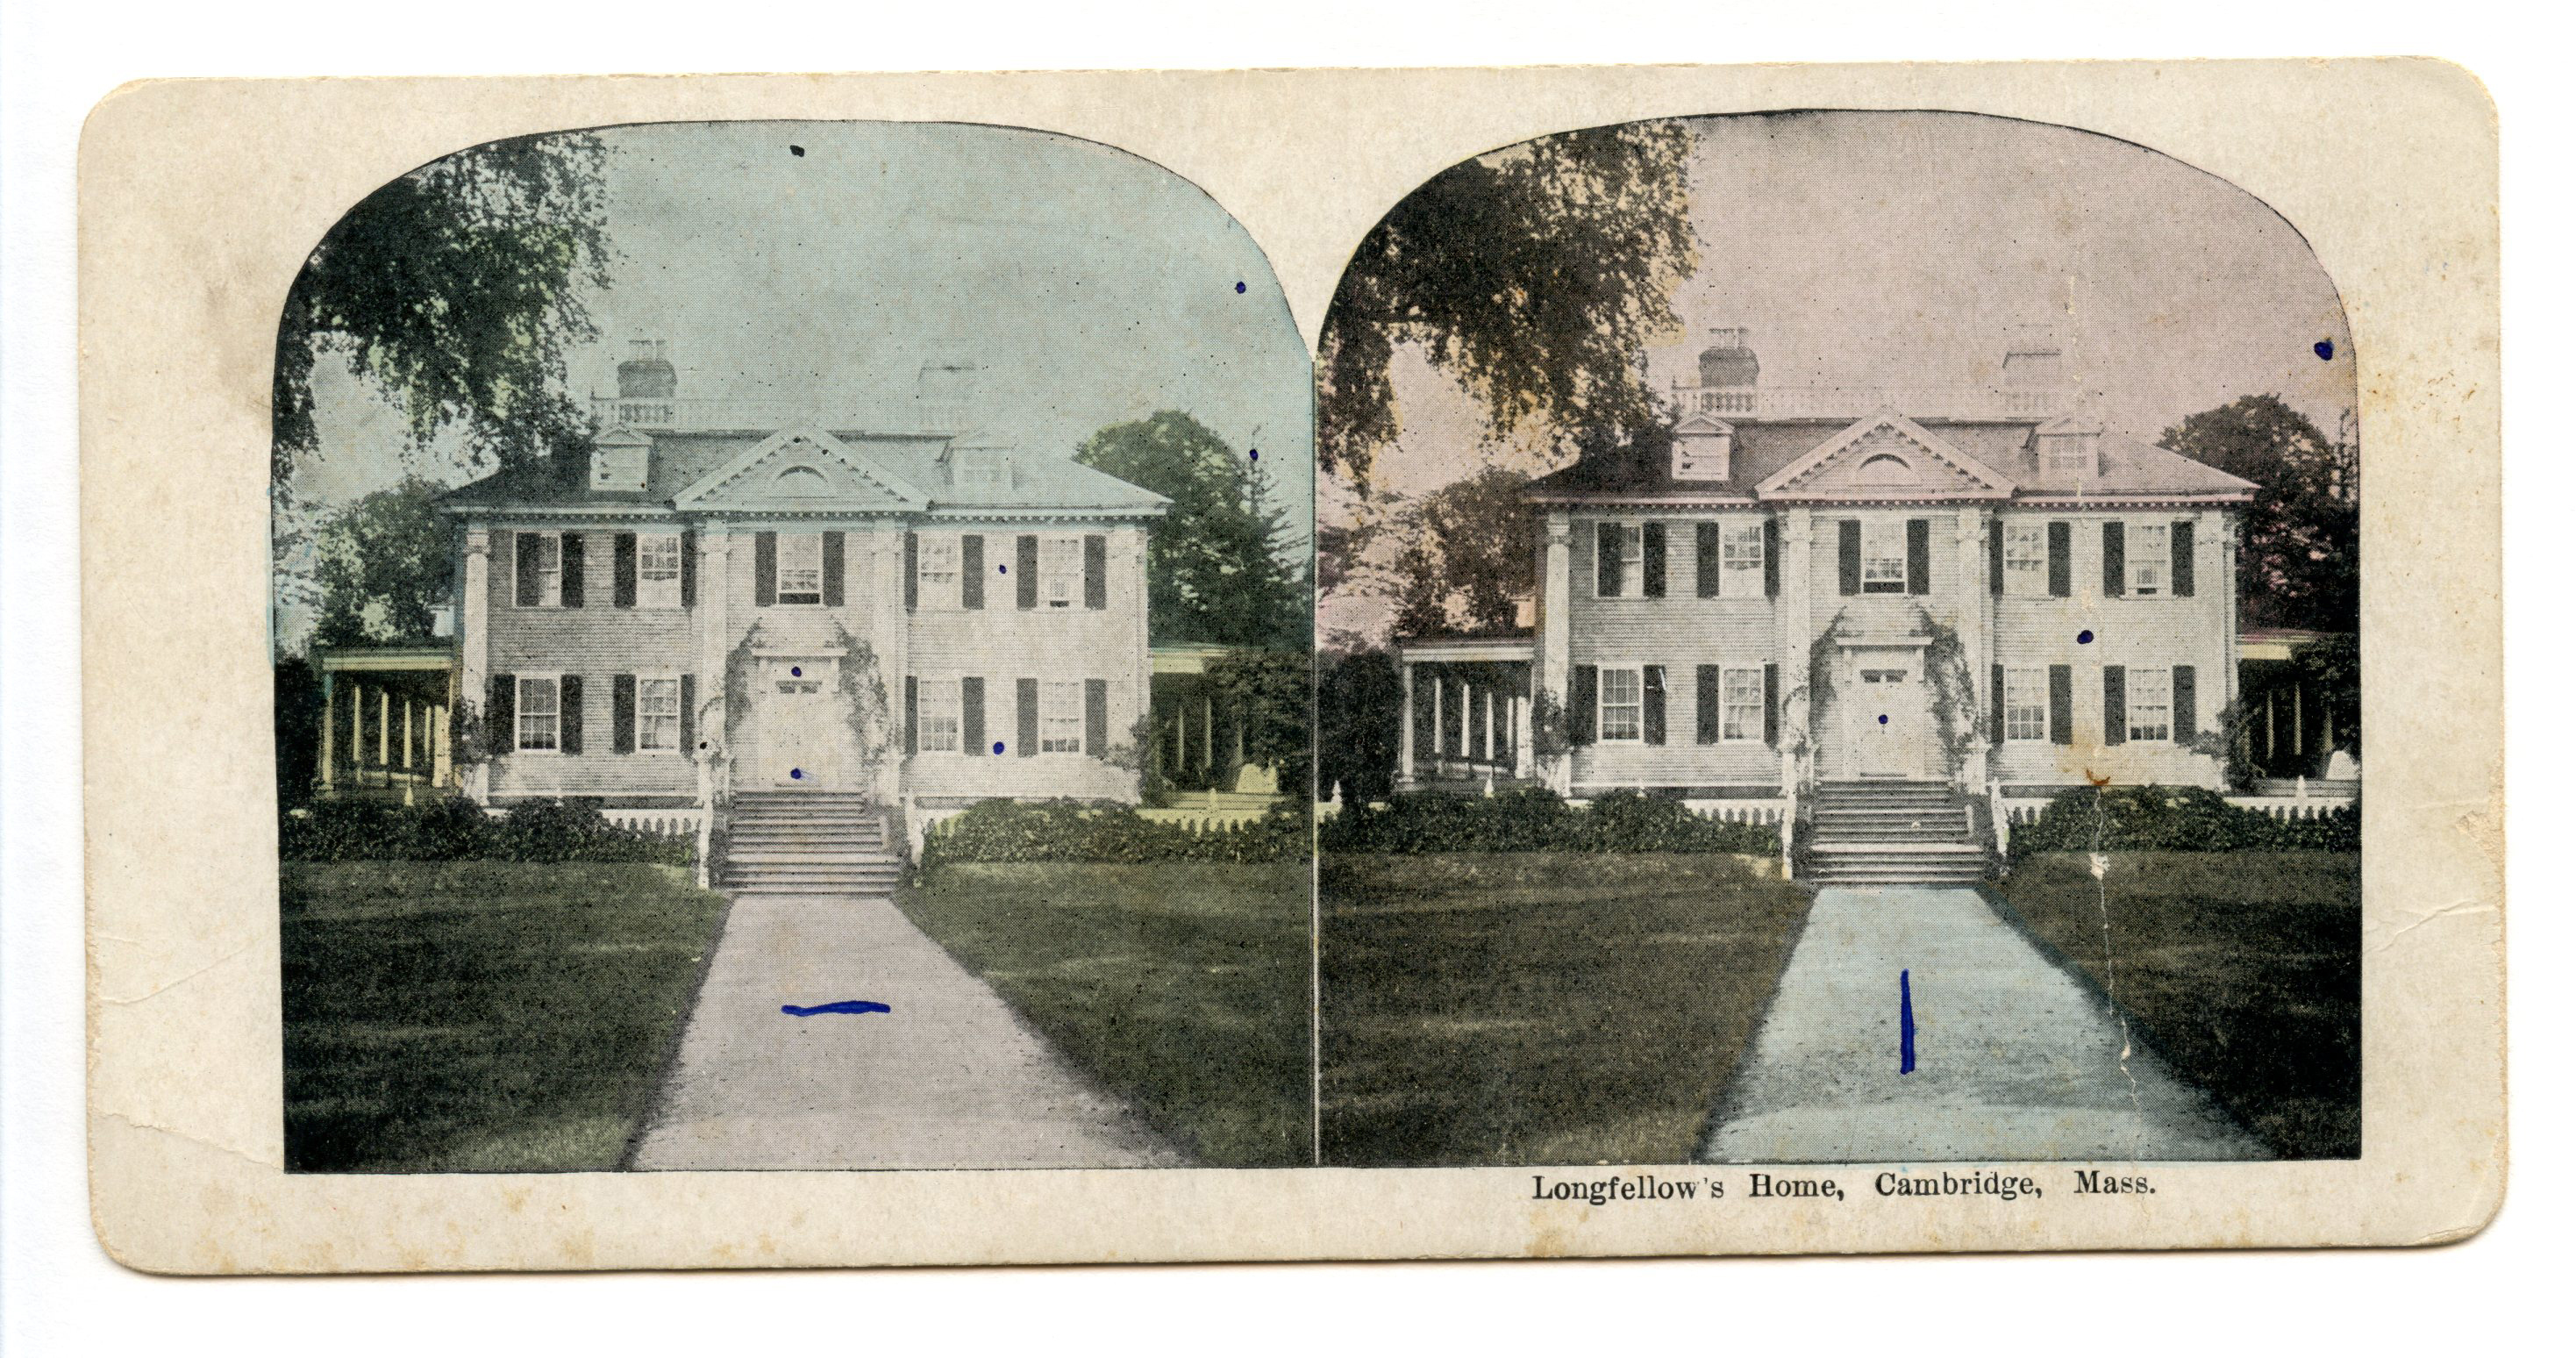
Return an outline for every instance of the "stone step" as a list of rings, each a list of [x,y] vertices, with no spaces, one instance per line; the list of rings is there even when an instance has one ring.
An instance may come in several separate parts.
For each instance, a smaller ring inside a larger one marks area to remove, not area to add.
[[[781,873],[773,872],[727,877],[725,885],[730,889],[764,888],[775,889],[824,889],[854,887],[891,888],[899,882],[901,874],[890,869],[883,872]]]
[[[1975,857],[1981,856],[1984,850],[1977,846],[1959,842],[1923,840],[1890,842],[1831,839],[1819,836],[1810,841],[1810,849],[1817,854],[1850,853],[1878,856],[1893,854],[1922,854]]]
[[[894,866],[894,860],[883,854],[860,850],[796,849],[762,847],[748,850],[738,849],[728,854],[727,863],[737,865],[770,864],[804,865]]]

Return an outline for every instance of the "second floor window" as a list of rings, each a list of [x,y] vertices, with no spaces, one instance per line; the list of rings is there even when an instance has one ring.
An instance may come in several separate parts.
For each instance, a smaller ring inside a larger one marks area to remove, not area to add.
[[[675,751],[679,749],[680,713],[680,684],[676,677],[657,678],[644,676],[637,682],[637,749],[645,751]]]
[[[2006,741],[2044,741],[2048,739],[2048,692],[2047,671],[2039,668],[2015,668],[2005,670],[2004,696],[2005,729],[2003,735]]]
[[[1605,669],[1599,671],[1599,739],[1606,741],[1636,741],[1642,739],[1643,695],[1641,670],[1633,669]]]
[[[562,561],[562,538],[558,533],[522,534],[521,541],[529,545],[521,548],[520,569],[529,573],[536,584],[532,595],[525,582],[519,587],[521,604],[533,602],[535,606],[550,607],[559,605],[561,597]]]
[[[1862,530],[1862,593],[1905,593],[1907,586],[1907,525],[1901,520],[1864,520]]]
[[[522,751],[553,751],[559,747],[559,680],[552,676],[520,676],[517,681],[516,710],[516,748]]]
[[[1081,753],[1083,737],[1083,685],[1078,681],[1047,681],[1041,685],[1041,753]]]
[[[923,534],[918,541],[919,603],[923,608],[945,608],[959,606],[960,597],[960,538],[947,534]]]
[[[639,533],[637,539],[638,605],[647,608],[676,608],[680,607],[681,537],[675,533]]]
[[[782,533],[777,535],[777,602],[783,604],[820,604],[822,600],[822,536],[818,533]]]
[[[956,679],[933,680],[918,680],[917,695],[919,728],[918,749],[922,752],[953,752],[960,749],[962,717],[961,687]]]
[[[1640,523],[1606,523],[1595,536],[1596,548],[1606,559],[1596,564],[1596,596],[1601,597],[1643,597],[1645,592],[1644,569],[1644,530]]]
[[[2003,588],[2006,595],[2017,597],[2042,597],[2048,595],[2047,527],[2044,522],[2008,520],[2003,526],[2004,548],[2004,569]]]
[[[2133,669],[2126,670],[2126,691],[2125,698],[2128,739],[2133,742],[2159,742],[2171,739],[2171,671],[2164,669]]]
[[[1045,606],[1051,609],[1071,609],[1080,601],[1083,573],[1083,546],[1079,537],[1049,536],[1040,539],[1040,575]]]
[[[2170,545],[2168,524],[2133,524],[2128,527],[2126,548],[2127,592],[2132,595],[2151,597],[2164,596],[2168,591],[2169,559]]]
[[[1722,530],[1722,564],[1724,575],[1723,595],[1740,597],[1762,593],[1763,563],[1763,524],[1755,522],[1727,523]]]

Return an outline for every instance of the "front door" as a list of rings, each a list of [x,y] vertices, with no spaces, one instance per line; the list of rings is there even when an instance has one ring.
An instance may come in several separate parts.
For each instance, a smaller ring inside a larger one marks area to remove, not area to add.
[[[841,751],[845,740],[834,660],[826,658],[773,658],[764,661],[761,699],[763,781],[773,786],[794,789],[830,789],[841,779]]]
[[[1858,770],[1862,777],[1917,778],[1924,775],[1927,710],[1918,657],[1911,653],[1862,653],[1855,655],[1856,699],[1850,709],[1851,734],[1858,753]]]

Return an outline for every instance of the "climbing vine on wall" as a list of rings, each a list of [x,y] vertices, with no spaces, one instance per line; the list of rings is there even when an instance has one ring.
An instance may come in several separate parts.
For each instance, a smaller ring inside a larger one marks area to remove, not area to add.
[[[893,748],[893,721],[882,676],[872,647],[856,638],[836,621],[834,642],[841,652],[837,684],[846,701],[844,716],[864,767],[877,768]]]
[[[750,711],[750,697],[756,648],[763,635],[763,623],[756,619],[726,658],[721,690],[721,699],[725,716],[722,753],[726,754],[738,747],[741,728]],[[711,694],[698,713],[698,729],[704,730],[717,697]],[[719,795],[724,781],[719,779]]]
[[[1803,760],[1813,749],[1812,727],[1816,714],[1832,704],[1836,690],[1834,674],[1847,615],[1839,610],[1812,642],[1808,650],[1805,681],[1782,698],[1784,717],[1796,713],[1790,721],[1789,751]]]
[[[1956,774],[1970,749],[1982,742],[1985,720],[1976,703],[1964,645],[1954,629],[1938,621],[1917,606],[1918,623],[1931,639],[1924,658],[1934,732],[1941,743],[1945,771]]]

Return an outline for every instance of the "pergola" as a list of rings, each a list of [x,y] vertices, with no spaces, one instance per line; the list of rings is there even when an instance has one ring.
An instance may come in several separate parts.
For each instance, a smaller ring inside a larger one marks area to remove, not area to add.
[[[456,656],[449,644],[332,647],[318,651],[322,700],[318,779],[319,796],[330,797],[375,791],[398,792],[407,805],[420,793],[456,786],[449,726],[455,696]]]

